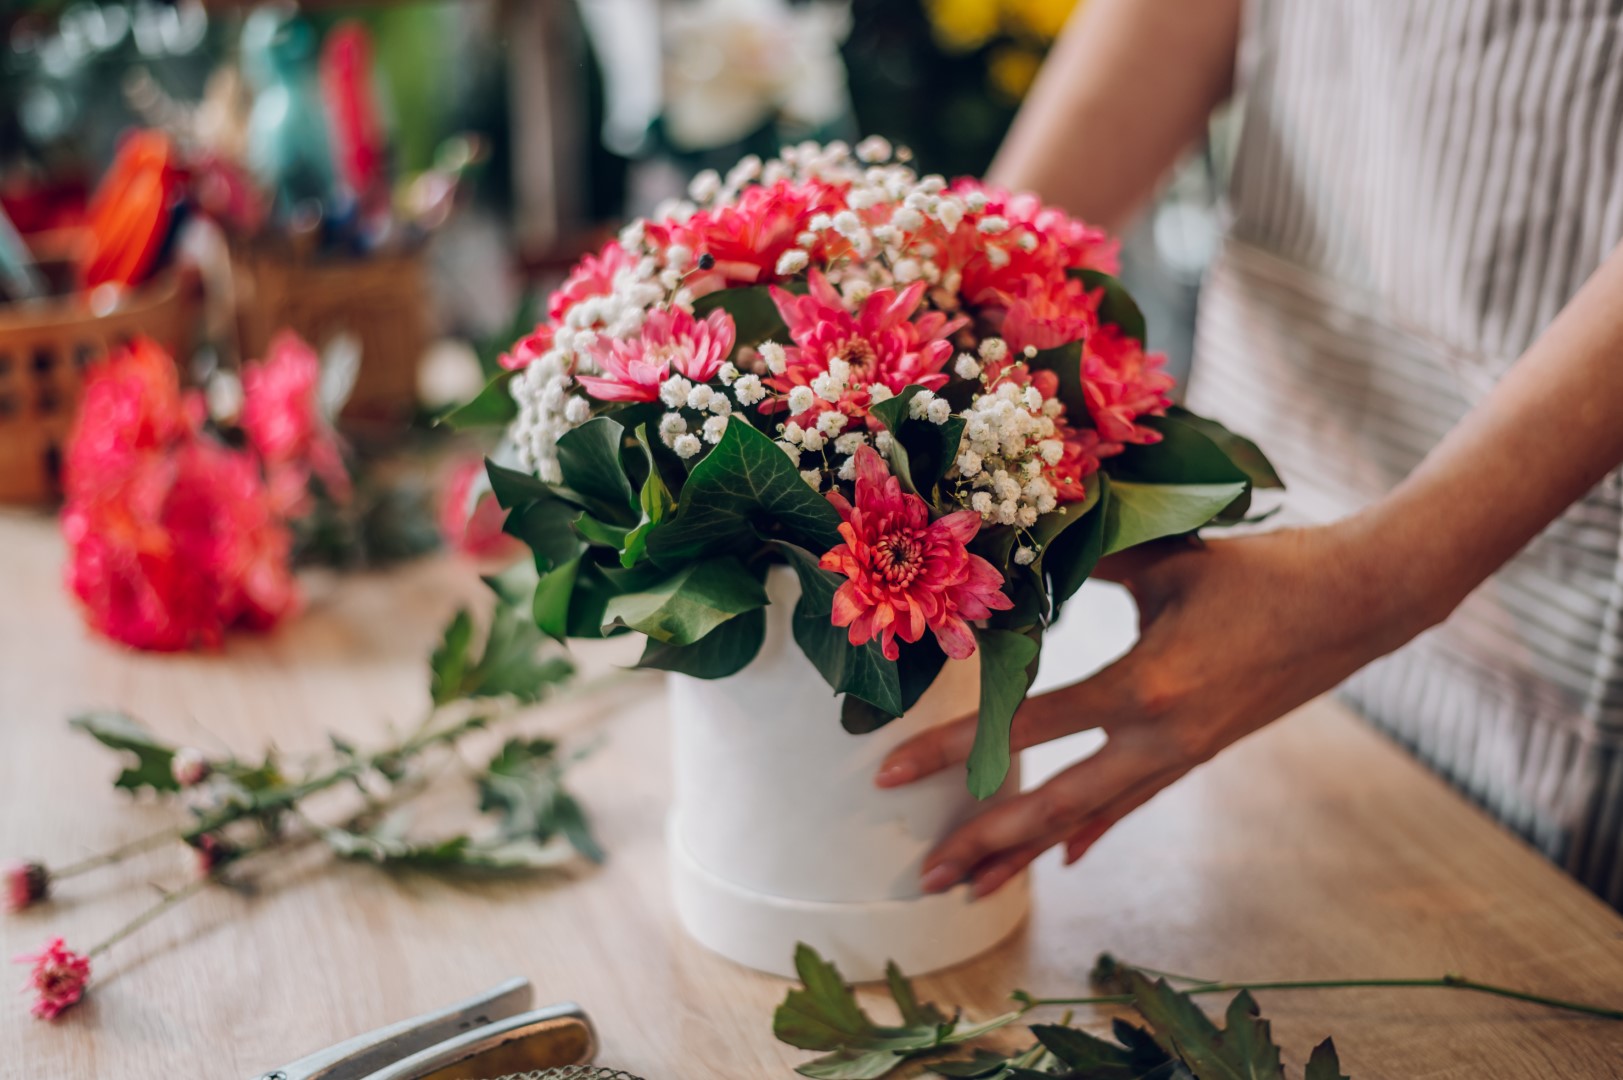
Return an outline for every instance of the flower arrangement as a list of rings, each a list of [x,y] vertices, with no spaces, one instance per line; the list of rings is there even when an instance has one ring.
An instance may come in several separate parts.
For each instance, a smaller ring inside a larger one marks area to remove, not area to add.
[[[726,175],[699,173],[686,200],[629,226],[599,253],[585,258],[549,302],[548,319],[502,358],[506,371],[452,422],[507,420],[521,469],[490,465],[493,492],[509,512],[505,530],[529,544],[543,573],[532,606],[540,627],[559,639],[641,632],[649,639],[641,664],[713,679],[740,671],[762,644],[767,568],[786,563],[800,579],[794,637],[838,695],[846,728],[867,732],[908,711],[947,661],[980,657],[980,725],[968,785],[981,798],[997,790],[1009,768],[1008,727],[1034,672],[1043,632],[1107,553],[1244,517],[1254,486],[1279,483],[1256,447],[1214,424],[1172,407],[1162,358],[1145,350],[1143,316],[1113,276],[1117,247],[1106,234],[1028,196],[913,172],[906,152],[873,137],[858,146],[801,144],[769,162],[747,157]]]

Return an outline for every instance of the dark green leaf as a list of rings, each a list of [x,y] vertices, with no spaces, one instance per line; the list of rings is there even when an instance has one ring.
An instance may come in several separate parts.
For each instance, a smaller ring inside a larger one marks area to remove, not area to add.
[[[903,709],[898,665],[885,658],[878,640],[874,639],[859,647],[850,644],[847,630],[833,625],[831,618],[833,596],[843,580],[840,576],[819,567],[817,558],[800,548],[782,543],[782,547],[799,579],[802,592],[791,622],[795,640],[836,693],[855,695],[889,716],[901,716]]]
[[[582,561],[578,557],[560,565],[540,578],[532,594],[531,611],[538,630],[563,644],[569,634],[569,614]]]
[[[501,839],[476,840],[461,834],[439,839],[423,840],[330,828],[322,831],[323,840],[339,857],[400,867],[436,871],[470,871],[490,874],[523,873],[560,868],[571,860],[570,847],[562,842],[542,844],[530,839],[505,840]]]
[[[941,478],[955,463],[965,423],[962,417],[954,415],[941,425],[909,417],[910,402],[926,388],[912,384],[894,397],[873,406],[870,410],[892,433],[893,439],[888,458],[892,473],[900,480],[904,488],[929,500]]]
[[[675,645],[691,645],[734,616],[767,605],[767,595],[761,581],[736,558],[725,556],[691,563],[638,592],[623,593],[610,599],[604,612],[605,624],[620,624],[643,633],[656,640]]]
[[[1111,483],[1103,542],[1105,555],[1121,551],[1155,539],[1191,532],[1209,523],[1247,490],[1244,482],[1212,484],[1143,484],[1118,481]]]
[[[71,726],[88,734],[110,749],[127,752],[134,756],[135,764],[125,768],[115,780],[115,786],[133,792],[146,788],[159,792],[176,792],[181,788],[173,775],[173,762],[176,748],[160,740],[132,717],[122,712],[101,711],[77,715],[69,721]]]
[[[629,529],[637,525],[640,519],[636,493],[632,489],[620,455],[626,439],[626,429],[612,418],[601,416],[589,420],[560,437],[557,444],[558,464],[565,483],[580,496],[586,507],[599,521]],[[618,548],[623,535],[611,545]]]
[[[1332,1040],[1327,1038],[1314,1048],[1307,1066],[1304,1080],[1350,1080],[1341,1071],[1339,1059]]]
[[[846,1046],[868,1045],[884,1035],[863,1011],[836,968],[808,945],[799,944],[793,961],[802,986],[791,990],[775,1012],[773,1030],[779,1040],[806,1050],[836,1050]]]
[[[841,1050],[798,1067],[795,1072],[818,1080],[878,1080],[906,1061],[909,1056],[906,1052],[885,1049],[863,1051]]]
[[[468,661],[468,652],[472,642],[473,626],[471,615],[466,609],[460,609],[444,629],[441,642],[431,655],[430,661],[432,701],[437,705],[442,705],[459,697]]]
[[[582,513],[572,524],[579,535],[593,545],[609,548],[617,552],[623,550],[632,527],[605,524],[588,513]]]
[[[727,311],[734,321],[737,347],[757,345],[768,339],[783,341],[787,338],[787,328],[770,295],[769,287],[764,285],[721,289],[698,298],[694,303],[694,315],[701,320],[718,308]]]
[[[1227,1010],[1227,1028],[1220,1032],[1189,995],[1175,990],[1163,979],[1152,980],[1136,970],[1124,969],[1124,976],[1136,1008],[1148,1023],[1157,1043],[1171,1056],[1181,1059],[1197,1080],[1284,1080],[1279,1049],[1272,1041],[1269,1022],[1260,1018],[1254,1001],[1246,991],[1237,995]]]
[[[1101,322],[1116,326],[1127,336],[1143,343],[1147,341],[1147,325],[1144,315],[1124,285],[1115,277],[1098,270],[1085,269],[1068,272],[1079,278],[1090,292],[1097,289],[1105,290],[1097,313]]]
[[[496,606],[482,651],[475,659],[471,647],[472,626],[465,610],[452,620],[431,662],[433,672],[432,697],[437,706],[462,698],[509,696],[526,703],[538,701],[550,687],[574,674],[571,665],[560,656],[541,656],[544,639],[532,618],[505,605]]]
[[[518,415],[517,404],[511,395],[510,383],[517,372],[503,371],[489,380],[485,387],[471,400],[453,409],[438,419],[436,424],[459,430],[508,426]]]
[[[549,495],[540,499],[524,503],[509,512],[503,531],[518,538],[532,549],[538,569],[543,573],[578,558],[587,546],[574,526],[582,515],[579,509],[557,497]]]
[[[648,534],[674,512],[676,504],[667,485],[654,448],[657,444],[652,441],[646,424],[637,429],[636,437],[648,460],[648,472],[640,490],[639,501],[642,516],[639,524],[626,535],[621,553],[621,566],[630,569],[644,558]]]
[[[839,544],[839,512],[801,478],[795,464],[773,441],[740,419],[728,424],[721,440],[691,472],[682,490],[675,515],[647,535],[647,551],[655,562],[672,569],[708,554],[750,554],[758,543],[758,537],[781,538],[822,553]]]
[[[1245,473],[1257,488],[1284,488],[1285,484],[1271,463],[1255,442],[1231,431],[1219,422],[1199,415],[1180,406],[1174,406],[1168,410],[1167,419],[1193,429],[1203,435],[1219,448],[1231,462]]]
[[[936,1026],[948,1023],[949,1019],[941,1010],[931,1003],[920,1003],[911,982],[905,977],[895,962],[891,960],[886,967],[886,980],[889,991],[898,1008],[903,1024],[910,1027],[927,1025]]]
[[[977,1049],[970,1058],[938,1062],[930,1065],[930,1071],[938,1075],[953,1078],[1000,1080],[1009,1075],[1011,1057],[984,1049]]]
[[[1127,1049],[1077,1029],[1058,1025],[1036,1025],[1031,1028],[1032,1033],[1044,1047],[1070,1069],[1078,1071],[1091,1080],[1135,1080],[1142,1075],[1142,1070],[1135,1067],[1131,1053]]]
[[[510,510],[519,505],[539,499],[552,497],[556,494],[554,488],[529,473],[502,466],[486,458],[486,470],[492,491],[501,507]]]
[[[1042,571],[1047,579],[1052,618],[1057,618],[1063,605],[1075,594],[1092,574],[1103,555],[1107,523],[1111,512],[1111,483],[1103,473],[1097,473],[1089,483],[1092,506],[1072,528],[1068,527],[1057,532],[1046,542],[1042,557]],[[1040,528],[1044,519],[1038,519]]]
[[[533,560],[520,559],[496,574],[483,576],[481,580],[497,597],[499,602],[508,606],[523,607],[531,603],[540,576]]]
[[[1009,734],[1014,713],[1023,701],[1030,684],[1028,668],[1036,658],[1039,650],[1037,642],[1024,634],[1011,631],[986,629],[976,633],[981,656],[981,682],[979,716],[974,743],[968,761],[968,788],[977,799],[985,799],[996,793],[1002,785],[1010,766]]]
[[[753,661],[759,651],[765,635],[766,611],[764,607],[740,614],[722,623],[693,644],[684,646],[673,645],[649,638],[636,667],[672,671],[703,679],[721,678],[737,673]]]
[[[565,763],[558,758],[556,744],[546,739],[511,739],[491,759],[484,774],[479,778],[480,810],[500,815],[500,836],[505,840],[528,840],[543,844],[556,835],[563,835],[577,852],[596,863],[605,858],[577,801],[561,785]]]
[[[1069,415],[1074,418],[1088,418],[1088,405],[1083,387],[1082,364],[1082,342],[1074,342],[1058,347],[1039,351],[1027,364],[1034,370],[1053,372],[1059,378],[1058,398],[1065,406]]]
[[[939,674],[947,660],[933,634],[927,634],[915,643],[899,642],[899,657],[896,663],[899,685],[902,714],[913,707]],[[853,734],[865,734],[877,730],[898,717],[848,693],[842,701],[842,727]]]

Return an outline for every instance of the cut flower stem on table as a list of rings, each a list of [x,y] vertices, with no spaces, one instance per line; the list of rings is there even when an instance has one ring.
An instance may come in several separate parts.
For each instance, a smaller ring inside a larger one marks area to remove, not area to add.
[[[1602,1019],[1623,1021],[1623,1008],[1571,1001],[1451,975],[1428,979],[1371,979],[1229,982],[1205,980],[1138,967],[1102,953],[1089,977],[1099,993],[1081,997],[1039,997],[1019,989],[1010,994],[1017,1008],[977,1024],[919,1000],[911,984],[892,963],[887,970],[887,988],[902,1021],[897,1025],[879,1025],[864,1011],[836,968],[804,944],[796,950],[795,963],[802,985],[790,991],[774,1015],[773,1030],[780,1041],[824,1055],[797,1068],[800,1074],[825,1080],[878,1080],[920,1061],[935,1075],[986,1080],[1031,1080],[1058,1076],[1071,1080],[1286,1080],[1280,1050],[1251,992],[1365,988],[1462,990],[1497,996]],[[1056,1023],[1029,1025],[1036,1044],[1010,1053],[968,1045],[1025,1020],[1034,1011],[1055,1007],[1123,1007],[1134,1010],[1143,1027],[1121,1017],[1112,1020],[1113,1042],[1073,1026],[1070,1010]],[[1303,1080],[1345,1080],[1333,1041],[1327,1037],[1309,1057]],[[1194,1001],[1196,996],[1234,993],[1219,1029]]]

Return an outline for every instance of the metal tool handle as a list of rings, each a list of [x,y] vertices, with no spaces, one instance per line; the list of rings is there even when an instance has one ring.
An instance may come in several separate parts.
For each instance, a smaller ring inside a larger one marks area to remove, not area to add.
[[[587,1063],[596,1053],[596,1034],[584,1012],[573,1003],[563,1003],[477,1028],[389,1065],[366,1076],[363,1080],[477,1080],[518,1071]]]
[[[532,1005],[533,991],[528,979],[515,978],[453,1005],[374,1030],[305,1057],[290,1064],[258,1075],[254,1080],[358,1080],[386,1066],[462,1034],[523,1012]]]

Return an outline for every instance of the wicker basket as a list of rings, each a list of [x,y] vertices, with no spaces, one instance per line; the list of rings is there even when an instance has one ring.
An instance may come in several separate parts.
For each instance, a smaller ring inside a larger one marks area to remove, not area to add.
[[[416,406],[418,365],[427,343],[427,294],[422,252],[374,256],[362,259],[302,258],[285,251],[253,248],[232,251],[233,279],[241,355],[246,359],[261,358],[274,333],[289,327],[319,350],[334,337],[345,332],[355,335],[361,346],[360,370],[342,416],[348,427],[383,432],[402,427],[411,418]]]
[[[197,313],[198,291],[194,274],[170,270],[126,294],[115,310],[96,315],[83,293],[23,304],[0,304],[0,503],[43,503],[59,497],[61,452],[72,426],[85,368],[101,359],[112,348],[144,335],[167,347],[176,357],[188,354]]]

